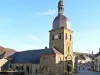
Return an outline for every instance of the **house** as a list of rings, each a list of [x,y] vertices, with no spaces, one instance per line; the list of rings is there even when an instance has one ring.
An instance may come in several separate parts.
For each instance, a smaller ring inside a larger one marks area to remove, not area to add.
[[[93,70],[93,54],[84,53],[74,52],[75,56],[75,65],[76,63],[75,67],[77,72],[81,71],[84,70],[82,71],[87,70]]]
[[[94,70],[96,71],[100,71],[100,48],[99,51],[96,55],[95,53],[94,62]]]
[[[14,50],[7,48],[5,48],[0,46],[0,54],[1,52],[0,57],[0,71],[5,71],[9,70],[10,66],[10,61],[9,63],[10,59],[9,61],[9,56],[13,55],[15,52]]]
[[[8,70],[8,65],[9,67],[8,60],[3,58],[4,59],[0,59],[0,71],[4,71]]]

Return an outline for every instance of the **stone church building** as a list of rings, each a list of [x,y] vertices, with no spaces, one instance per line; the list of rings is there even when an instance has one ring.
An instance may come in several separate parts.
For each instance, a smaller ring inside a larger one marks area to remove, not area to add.
[[[69,19],[65,16],[64,15],[64,4],[63,0],[60,0],[58,3],[58,14],[56,18],[54,20],[52,25],[52,29],[49,32],[49,48],[45,47],[45,49],[34,50],[30,50],[19,52],[17,52],[11,56],[10,66],[8,66],[14,70],[18,70],[27,71],[28,74],[31,75],[35,75],[37,73],[45,75],[52,74],[57,74],[61,75],[65,74],[66,70],[67,72],[70,67],[70,71],[74,71],[74,58],[75,58],[73,54],[73,32],[70,28],[70,26]]]

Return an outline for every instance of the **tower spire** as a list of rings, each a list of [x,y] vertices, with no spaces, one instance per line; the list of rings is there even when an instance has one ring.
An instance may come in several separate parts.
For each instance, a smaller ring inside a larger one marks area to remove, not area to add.
[[[63,15],[64,13],[64,2],[65,1],[61,0],[58,2],[58,16],[59,14]]]

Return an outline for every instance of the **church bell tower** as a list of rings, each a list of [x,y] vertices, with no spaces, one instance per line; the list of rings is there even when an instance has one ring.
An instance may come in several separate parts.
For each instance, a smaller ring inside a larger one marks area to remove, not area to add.
[[[52,26],[53,24],[52,28],[53,29],[49,31],[49,37],[50,35],[49,40],[49,46],[50,48],[53,47],[63,54],[73,54],[73,35],[72,37],[73,32],[70,28],[69,18],[68,20],[68,18],[64,16],[64,2],[65,1],[61,0],[58,2],[58,14],[56,18],[54,20]]]

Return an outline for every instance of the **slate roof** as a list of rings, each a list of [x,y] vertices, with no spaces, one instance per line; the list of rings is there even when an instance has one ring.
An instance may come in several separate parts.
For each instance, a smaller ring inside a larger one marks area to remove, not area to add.
[[[63,15],[60,14],[54,19],[53,24],[53,29],[54,29],[58,28],[63,27],[67,28],[67,21],[69,21],[69,19]]]
[[[79,57],[78,58],[78,59],[83,60],[89,59],[93,59],[94,58],[94,54],[84,53],[77,52],[73,52],[74,55]]]
[[[93,54],[86,53],[74,52],[72,52],[76,55],[91,55]]]
[[[2,59],[4,57],[5,53],[6,52],[4,52],[0,54],[0,59]]]
[[[0,59],[5,58],[7,58],[15,53],[15,51],[9,51],[11,50],[3,52],[0,56]]]
[[[33,63],[37,64],[40,63],[40,59],[41,55],[48,54],[53,55],[58,54],[62,54],[54,48],[53,47],[51,48],[45,49],[33,50],[29,50],[20,52],[16,52],[13,56],[12,54],[13,60],[10,62],[15,63]]]
[[[13,51],[6,51],[4,57],[5,58],[7,58],[17,52]]]

